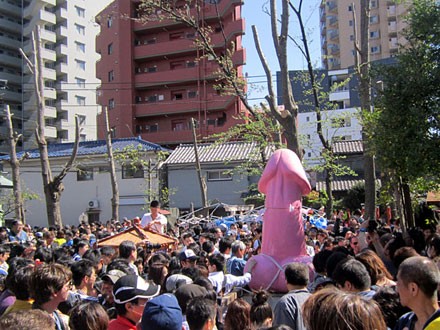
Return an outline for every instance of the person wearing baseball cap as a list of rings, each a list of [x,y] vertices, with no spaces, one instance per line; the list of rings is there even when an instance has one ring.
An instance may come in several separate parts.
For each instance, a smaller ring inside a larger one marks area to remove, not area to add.
[[[142,277],[135,275],[126,275],[117,280],[113,287],[113,294],[115,306],[118,315],[116,319],[112,320],[109,324],[108,330],[136,330],[136,324],[140,321],[145,304],[152,298],[158,295],[160,291],[160,286],[153,283],[145,281]]]
[[[143,312],[141,323],[141,330],[183,330],[182,325],[183,320],[182,311],[175,296],[167,293],[168,294],[163,294],[152,299],[147,303]]]

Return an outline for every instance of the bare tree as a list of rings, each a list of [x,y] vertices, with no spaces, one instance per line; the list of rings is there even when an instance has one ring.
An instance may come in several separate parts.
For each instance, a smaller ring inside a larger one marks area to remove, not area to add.
[[[15,216],[16,220],[20,221],[25,223],[25,216],[24,207],[21,184],[20,173],[20,163],[26,158],[28,154],[26,152],[21,159],[17,159],[16,146],[20,138],[19,134],[13,130],[12,121],[9,105],[6,105],[5,109],[6,117],[6,121],[8,133],[8,142],[10,150],[10,157],[9,161],[11,166],[13,187],[14,203]]]
[[[191,1],[187,1],[187,6],[176,8],[173,1],[151,0],[143,0],[140,5],[140,16],[139,20],[144,22],[169,20],[181,23],[196,30],[195,46],[200,50],[204,57],[211,57],[219,65],[218,79],[222,84],[224,90],[238,96],[249,113],[256,118],[254,110],[248,102],[246,94],[244,90],[245,84],[244,80],[238,75],[232,59],[234,52],[234,44],[228,41],[220,21],[223,35],[225,51],[220,54],[215,48],[211,41],[212,28],[202,22],[189,10]],[[280,123],[288,148],[296,152],[301,159],[302,155],[298,141],[297,120],[298,107],[294,100],[289,77],[287,61],[287,44],[289,21],[289,0],[282,0],[281,31],[278,35],[276,0],[271,0],[271,25],[274,44],[276,49],[281,71],[284,111],[279,110],[276,103],[276,94],[273,86],[271,72],[260,46],[257,30],[253,25],[255,43],[267,77],[269,94],[266,98],[270,109],[269,114]],[[204,1],[193,1],[196,13],[203,6],[208,5],[217,7],[217,1],[207,5]]]
[[[272,82],[272,73],[262,50],[256,25],[252,26],[254,40],[260,60],[264,69],[268,86],[268,94],[265,98],[269,105],[270,113],[279,123],[282,128],[287,143],[287,147],[296,153],[301,160],[302,154],[299,143],[297,125],[298,106],[294,100],[288,66],[287,55],[287,49],[289,34],[289,8],[290,0],[282,0],[282,9],[280,27],[280,32],[278,26],[279,22],[277,10],[277,0],[270,0],[270,11],[272,38],[276,52],[277,57],[280,68],[280,77],[282,89],[282,102],[284,106],[284,110],[280,111],[277,106],[275,89]]]
[[[119,219],[119,192],[118,183],[116,177],[115,161],[114,161],[112,145],[111,136],[111,132],[109,127],[108,114],[107,107],[104,107],[104,113],[106,133],[106,141],[108,157],[108,161],[110,166],[110,174],[112,190],[112,196],[111,200],[112,204],[112,219],[118,221]]]
[[[40,154],[40,158],[44,192],[46,200],[46,208],[49,226],[63,226],[60,205],[61,194],[64,189],[63,180],[72,167],[77,154],[79,143],[79,122],[77,116],[75,119],[75,141],[73,145],[72,155],[63,167],[58,175],[53,177],[49,159],[47,142],[45,138],[45,129],[44,112],[45,108],[44,99],[44,80],[42,74],[43,63],[41,55],[41,44],[39,32],[39,27],[36,27],[35,31],[32,36],[32,43],[34,55],[34,64],[30,61],[21,49],[20,50],[33,74],[37,104],[37,127],[35,131],[37,141]]]

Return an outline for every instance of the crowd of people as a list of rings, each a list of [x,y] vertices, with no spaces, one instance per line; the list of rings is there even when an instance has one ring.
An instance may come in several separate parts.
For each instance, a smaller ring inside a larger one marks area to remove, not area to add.
[[[411,229],[403,233],[397,225],[363,220],[361,216],[354,216],[347,219],[336,217],[327,221],[326,228],[317,227],[307,218],[304,223],[305,239],[312,264],[292,263],[284,266],[287,294],[269,293],[263,289],[252,291],[248,288],[255,263],[252,257],[260,252],[264,239],[262,225],[257,222],[245,223],[238,221],[229,225],[215,226],[211,223],[177,225],[167,230],[166,218],[160,215],[158,202],[153,201],[150,206],[151,212],[140,218],[120,222],[88,223],[60,228],[37,228],[14,221],[11,228],[0,227],[0,329],[114,330],[135,329],[189,330],[216,329],[234,330],[279,329],[309,330],[382,329],[440,329],[440,314],[438,290],[440,283],[440,228],[431,227]],[[180,245],[175,251],[165,251],[146,242],[136,245],[130,240],[123,241],[119,246],[99,246],[100,239],[123,232],[133,226],[137,226],[178,238]]]

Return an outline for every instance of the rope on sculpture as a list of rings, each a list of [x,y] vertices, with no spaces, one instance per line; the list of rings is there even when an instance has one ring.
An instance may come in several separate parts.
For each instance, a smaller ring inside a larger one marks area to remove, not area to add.
[[[286,265],[282,266],[272,257],[268,255],[264,254],[258,254],[264,256],[270,259],[275,265],[278,269],[277,272],[272,280],[265,290],[267,291],[274,283],[277,279],[281,271],[284,271]]]

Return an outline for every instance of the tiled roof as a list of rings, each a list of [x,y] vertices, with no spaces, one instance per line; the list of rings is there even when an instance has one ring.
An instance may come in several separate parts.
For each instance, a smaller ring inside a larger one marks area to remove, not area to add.
[[[333,149],[336,154],[362,154],[363,152],[363,145],[361,140],[353,140],[351,141],[338,141],[333,143]]]
[[[332,182],[331,187],[333,192],[338,191],[347,191],[359,184],[364,184],[365,180],[338,180]],[[325,182],[321,181],[317,182],[316,183],[316,190],[319,191],[325,191],[326,187],[325,186]],[[380,187],[380,180],[376,180],[376,185]]]
[[[121,150],[130,145],[137,147],[141,145],[144,151],[170,151],[170,150],[163,148],[159,145],[137,138],[121,138],[121,139],[112,139],[112,145],[114,152]],[[88,141],[80,142],[78,150],[78,156],[83,155],[107,154],[106,140],[96,140],[94,141]],[[48,153],[50,158],[59,157],[66,157],[71,155],[73,151],[73,147],[74,143],[56,143],[52,144],[48,144]],[[22,157],[23,153],[27,152],[29,159],[39,158],[40,154],[38,149],[34,149],[28,151],[17,153],[18,158]],[[0,156],[0,160],[9,160],[9,154],[4,156]]]
[[[229,161],[256,161],[261,158],[257,143],[239,142],[227,142],[229,143],[217,144],[199,144],[198,147],[199,158],[201,163],[215,163]],[[182,144],[173,151],[164,164],[184,164],[195,163],[195,156],[193,144]],[[265,148],[266,159],[268,159],[273,151],[272,152],[269,146]]]

